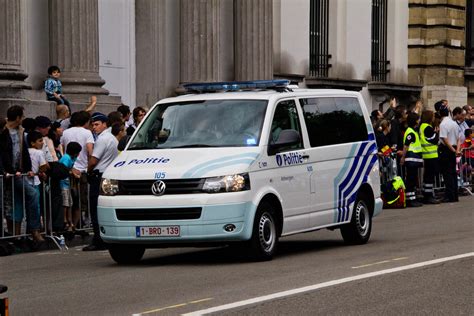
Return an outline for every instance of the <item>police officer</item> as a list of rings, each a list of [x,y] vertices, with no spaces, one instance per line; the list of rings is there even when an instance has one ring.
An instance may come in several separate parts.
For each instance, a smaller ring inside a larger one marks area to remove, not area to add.
[[[88,173],[90,205],[91,218],[94,232],[94,236],[91,244],[83,248],[83,251],[89,251],[102,250],[106,249],[105,245],[100,236],[100,231],[98,223],[97,208],[101,179],[103,173],[109,164],[117,157],[118,153],[117,147],[118,143],[116,137],[112,135],[107,125],[108,119],[104,114],[95,112],[91,119],[93,131],[97,135],[97,139],[94,145],[94,149],[88,164]]]
[[[439,156],[440,166],[441,172],[443,176],[445,187],[445,195],[442,202],[458,202],[458,189],[456,169],[456,156],[460,156],[460,144],[458,126],[449,116],[449,108],[445,106],[442,106],[439,112],[442,118],[440,126]]]
[[[435,119],[434,111],[426,110],[422,112],[419,136],[422,149],[422,155],[424,163],[423,184],[423,192],[424,198],[423,202],[426,204],[439,204],[440,202],[434,197],[434,181],[436,176],[439,172],[438,159],[438,146],[437,146],[439,139],[438,134],[433,126]]]
[[[416,187],[417,183],[418,169],[423,166],[422,149],[418,133],[415,130],[419,122],[419,115],[411,111],[407,116],[407,124],[408,128],[405,132],[403,141],[404,145],[400,164],[406,168],[406,175],[405,179],[406,183],[406,191],[407,207],[421,207],[423,204],[416,200]]]

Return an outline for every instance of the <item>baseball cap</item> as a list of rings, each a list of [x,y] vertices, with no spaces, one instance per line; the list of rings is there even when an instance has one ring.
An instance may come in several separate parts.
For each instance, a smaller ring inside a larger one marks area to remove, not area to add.
[[[36,126],[40,128],[45,128],[51,126],[51,121],[48,117],[42,116],[38,116],[35,118]]]
[[[94,112],[91,117],[91,121],[93,122],[97,121],[106,122],[108,121],[108,117],[102,113],[98,112]]]

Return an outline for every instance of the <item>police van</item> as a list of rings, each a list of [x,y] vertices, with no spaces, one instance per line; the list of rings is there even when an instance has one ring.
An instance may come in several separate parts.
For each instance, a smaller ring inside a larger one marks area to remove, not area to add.
[[[370,239],[373,217],[381,212],[380,184],[375,136],[364,101],[359,93],[340,90],[319,90],[292,88],[287,80],[189,84],[184,87],[190,94],[161,100],[151,109],[133,135],[126,148],[103,174],[98,210],[98,217],[102,239],[108,244],[110,254],[117,263],[132,263],[141,260],[146,248],[193,246],[216,244],[237,245],[256,260],[270,260],[274,254],[280,237],[327,228],[340,229],[344,241],[350,244],[364,244]]]

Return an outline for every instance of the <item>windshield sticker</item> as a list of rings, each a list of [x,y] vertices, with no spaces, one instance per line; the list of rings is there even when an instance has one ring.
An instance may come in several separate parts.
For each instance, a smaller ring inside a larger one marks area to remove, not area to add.
[[[301,154],[293,152],[294,153],[288,153],[276,155],[276,161],[278,166],[289,166],[298,164],[302,164],[304,161],[303,157]]]
[[[114,167],[121,167],[125,165],[129,165],[136,164],[134,165],[147,164],[165,164],[169,162],[171,160],[170,159],[162,157],[158,158],[153,158],[137,159],[133,159],[128,162],[126,161],[121,161],[114,164]]]

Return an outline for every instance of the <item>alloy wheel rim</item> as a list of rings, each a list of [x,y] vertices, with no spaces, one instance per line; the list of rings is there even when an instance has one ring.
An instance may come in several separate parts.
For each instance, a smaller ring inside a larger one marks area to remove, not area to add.
[[[268,213],[264,213],[261,217],[259,223],[259,232],[258,230],[260,243],[262,247],[266,252],[270,252],[272,249],[274,245],[275,239],[275,226],[272,217]]]
[[[369,213],[368,209],[364,203],[360,202],[359,202],[356,208],[356,223],[358,231],[361,236],[366,236],[369,230],[370,222],[369,217]]]

